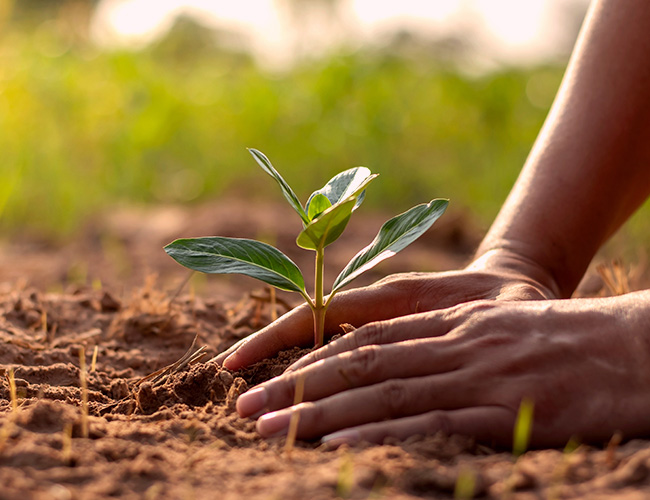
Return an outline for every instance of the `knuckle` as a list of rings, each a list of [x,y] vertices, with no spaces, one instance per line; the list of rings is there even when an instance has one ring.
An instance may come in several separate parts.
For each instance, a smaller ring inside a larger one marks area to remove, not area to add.
[[[349,334],[349,341],[351,349],[357,349],[361,347],[366,346],[385,343],[386,338],[385,325],[383,322],[372,322]]]
[[[332,352],[337,352],[334,350],[335,344],[334,342],[323,347],[314,350],[296,362],[292,366],[294,371],[300,368],[303,368],[314,363],[321,361],[331,356]]]
[[[327,348],[320,348],[313,351],[306,356],[302,365],[303,366],[325,359],[327,356]]]
[[[381,403],[385,410],[388,417],[392,418],[402,416],[408,412],[408,408],[411,401],[410,392],[404,382],[397,379],[386,381],[379,386]]]
[[[316,437],[319,428],[329,421],[330,417],[323,403],[303,402],[295,407],[295,411],[299,412],[300,418],[298,428],[298,433],[301,438],[308,438]]]
[[[477,300],[459,305],[456,309],[457,312],[465,316],[475,317],[481,319],[486,318],[489,313],[494,310],[497,306],[494,300],[485,299],[483,300]]]
[[[476,338],[473,342],[472,348],[482,353],[485,350],[495,348],[502,348],[512,344],[516,341],[516,338],[511,334],[504,331],[489,331],[491,332],[486,332]]]
[[[285,375],[275,381],[275,383],[267,385],[267,391],[271,392],[271,397],[276,403],[271,405],[274,407],[293,402],[295,394],[295,389],[298,378],[297,372],[293,372],[293,373]]]
[[[370,374],[376,375],[381,369],[380,348],[374,345],[371,345],[362,347],[351,352],[346,363],[346,371],[352,382],[361,382],[367,379]]]
[[[462,329],[464,334],[470,337],[483,338],[495,334],[495,332],[505,331],[510,329],[506,323],[508,320],[508,316],[503,314],[503,306],[492,300],[482,300],[456,306],[450,313],[450,319],[455,326]]]

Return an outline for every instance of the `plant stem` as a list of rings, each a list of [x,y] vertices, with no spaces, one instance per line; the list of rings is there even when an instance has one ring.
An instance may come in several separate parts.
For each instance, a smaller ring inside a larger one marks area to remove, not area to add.
[[[312,307],[314,319],[314,329],[315,347],[317,348],[322,346],[324,342],[324,325],[326,306],[324,303],[323,282],[324,258],[324,248],[318,248],[316,251],[315,276],[314,307]]]

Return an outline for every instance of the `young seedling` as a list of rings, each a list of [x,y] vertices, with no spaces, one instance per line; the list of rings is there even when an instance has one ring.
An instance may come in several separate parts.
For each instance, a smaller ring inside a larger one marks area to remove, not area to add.
[[[378,176],[365,167],[356,167],[340,173],[331,179],[320,189],[312,193],[304,207],[292,189],[271,164],[267,157],[258,150],[250,149],[251,154],[264,171],[278,183],[284,196],[300,217],[303,227],[296,240],[298,246],[315,252],[315,286],[313,298],[307,293],[303,276],[297,265],[279,250],[265,243],[248,239],[221,237],[206,237],[176,240],[165,247],[165,251],[178,262],[184,266],[200,272],[224,274],[237,273],[253,277],[277,288],[301,294],[313,312],[315,347],[323,346],[325,317],[327,309],[336,293],[364,272],[400,251],[418,238],[443,214],[448,204],[448,199],[435,199],[428,203],[418,205],[386,222],[371,243],[355,255],[340,273],[334,282],[328,296],[324,295],[324,249],[341,236],[352,214],[363,203],[366,186]]]

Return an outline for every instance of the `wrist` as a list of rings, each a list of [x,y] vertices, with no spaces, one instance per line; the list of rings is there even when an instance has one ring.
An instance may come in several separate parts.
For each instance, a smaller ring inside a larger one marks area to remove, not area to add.
[[[562,291],[551,270],[547,268],[525,254],[507,246],[499,246],[501,247],[492,248],[478,252],[474,259],[466,268],[468,270],[481,270],[511,275],[525,280],[529,280],[541,287],[547,292],[546,296],[549,298],[560,298],[566,296]]]

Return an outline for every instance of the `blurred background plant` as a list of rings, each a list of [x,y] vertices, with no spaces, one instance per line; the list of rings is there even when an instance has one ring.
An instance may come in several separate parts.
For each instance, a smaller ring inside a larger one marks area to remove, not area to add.
[[[188,8],[191,2],[44,0],[0,0],[0,228],[5,236],[29,231],[55,240],[71,236],[92,215],[120,204],[197,203],[231,192],[265,198],[269,186],[244,148],[262,148],[302,197],[340,170],[361,164],[382,175],[366,205],[393,212],[439,195],[452,199],[451,210],[467,210],[483,228],[489,224],[517,176],[555,95],[587,2],[551,0],[563,22],[550,53],[508,59],[502,49],[489,52],[476,22],[459,1],[455,29],[434,21],[426,34],[405,22],[369,35],[352,0],[246,2],[251,18],[261,4],[274,9],[274,17],[284,19],[285,44],[277,49],[241,30],[241,24],[219,22],[219,1]],[[139,37],[120,36],[118,15],[131,4],[133,26],[141,15],[142,32]],[[626,231],[642,238],[641,224],[637,222]],[[311,35],[314,25],[322,31]]]

